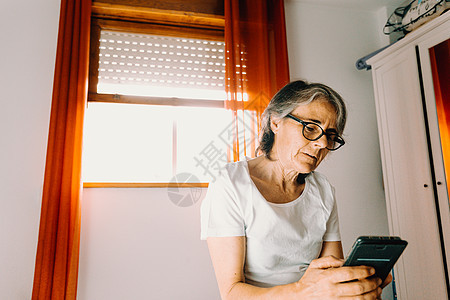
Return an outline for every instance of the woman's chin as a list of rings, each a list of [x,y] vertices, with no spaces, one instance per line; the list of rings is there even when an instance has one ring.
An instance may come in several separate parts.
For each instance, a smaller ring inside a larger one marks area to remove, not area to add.
[[[312,159],[309,157],[300,157],[302,158],[297,158],[295,161],[295,168],[298,173],[302,173],[304,174],[309,173],[315,170],[317,166],[317,162],[316,159]]]
[[[298,173],[305,174],[309,173],[315,170],[316,169],[316,165],[314,164],[304,163],[305,162],[301,163],[297,163],[296,166],[296,170]]]

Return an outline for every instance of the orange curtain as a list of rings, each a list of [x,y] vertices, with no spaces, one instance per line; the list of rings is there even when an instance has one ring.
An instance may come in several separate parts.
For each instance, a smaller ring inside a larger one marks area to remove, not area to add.
[[[261,127],[261,115],[273,95],[282,87],[289,82],[289,73],[283,0],[225,0],[225,39],[226,61],[226,87],[227,95],[226,108],[231,109],[233,113],[234,124],[233,133],[233,148],[229,154],[229,160],[237,161],[246,156],[253,156],[255,151],[258,132]]]
[[[443,155],[444,165],[446,175],[447,187],[448,192],[450,193],[450,83],[450,40],[441,43],[430,49],[430,57],[436,102],[437,115]]]
[[[51,112],[41,212],[32,299],[76,299],[79,253],[80,225],[81,171],[81,160],[83,121],[87,97],[87,90],[91,4],[91,0],[61,0],[61,7]]]

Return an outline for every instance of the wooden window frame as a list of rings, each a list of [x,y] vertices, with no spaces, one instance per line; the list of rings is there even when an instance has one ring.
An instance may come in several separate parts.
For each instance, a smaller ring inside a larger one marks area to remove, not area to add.
[[[182,37],[196,38],[224,42],[224,28],[225,22],[223,16],[181,11],[165,10],[141,7],[135,7],[96,2],[92,2],[92,11],[90,49],[90,60],[88,94],[88,102],[95,102],[138,104],[152,105],[225,108],[224,101],[216,100],[205,100],[189,99],[173,97],[169,98],[112,94],[97,93],[99,60],[100,30],[107,30]],[[187,183],[181,184],[168,182],[156,183],[135,183],[113,182],[85,182],[83,188],[162,188],[175,187],[180,188],[207,187],[208,183]]]

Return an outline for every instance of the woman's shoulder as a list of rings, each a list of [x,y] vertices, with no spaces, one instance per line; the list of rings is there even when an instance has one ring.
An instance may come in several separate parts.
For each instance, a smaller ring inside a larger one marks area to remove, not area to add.
[[[309,177],[314,180],[317,181],[326,182],[330,183],[329,182],[326,176],[323,174],[317,171],[312,171],[308,177]]]
[[[243,161],[231,162],[224,165],[219,169],[217,170],[216,174],[212,183],[217,184],[224,185],[222,184],[229,185],[233,185],[247,181],[249,176],[248,173],[248,168],[247,161]]]
[[[221,177],[226,177],[233,181],[237,179],[240,179],[248,174],[248,168],[247,161],[243,160],[244,161],[239,161],[227,163],[223,167],[219,169],[218,176]]]
[[[307,196],[321,204],[324,209],[330,214],[333,210],[335,206],[336,202],[335,195],[335,190],[328,180],[326,176],[319,172],[314,171],[310,174],[309,182],[310,183],[308,189]]]
[[[310,174],[307,178],[307,179],[311,185],[315,186],[320,189],[323,190],[333,190],[334,188],[325,175],[319,172],[315,171],[314,171],[310,173]]]
[[[216,203],[234,203],[239,207],[246,206],[242,203],[248,200],[248,195],[251,185],[249,185],[249,177],[247,169],[246,161],[239,161],[237,162],[227,163],[220,168],[213,180],[209,183],[207,195],[204,200],[205,203],[213,202]]]
[[[245,160],[241,160],[243,161],[230,162],[224,165],[223,169],[230,173],[242,172],[243,170],[247,169],[247,161]]]

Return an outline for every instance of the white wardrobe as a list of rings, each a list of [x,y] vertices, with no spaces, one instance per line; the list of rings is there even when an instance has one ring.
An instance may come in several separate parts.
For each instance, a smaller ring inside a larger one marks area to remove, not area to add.
[[[450,172],[450,153],[446,152],[450,146],[445,137],[450,135],[445,125],[445,113],[437,111],[443,102],[448,108],[446,125],[450,125],[450,101],[448,93],[438,100],[439,88],[447,91],[450,85],[448,56],[434,63],[435,57],[430,54],[437,45],[448,47],[450,36],[450,10],[444,14],[423,25],[407,35],[401,40],[368,60],[372,68],[385,190],[390,233],[401,237],[410,243],[394,269],[398,299],[439,300],[449,300],[450,224],[450,212],[448,184]],[[439,82],[436,76],[436,64],[442,69]]]

